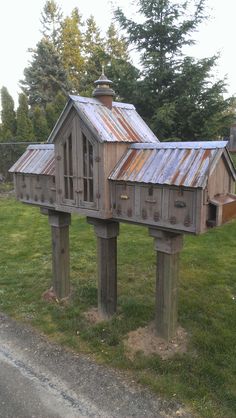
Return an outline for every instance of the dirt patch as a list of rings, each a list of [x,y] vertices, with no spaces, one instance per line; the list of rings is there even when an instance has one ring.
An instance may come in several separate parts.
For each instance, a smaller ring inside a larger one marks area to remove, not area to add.
[[[99,312],[97,308],[91,308],[91,309],[84,313],[84,316],[87,321],[92,324],[94,324],[108,320],[109,318],[104,316],[103,314]]]
[[[127,357],[132,360],[137,352],[142,352],[146,356],[154,354],[158,354],[162,359],[166,359],[171,357],[177,353],[185,353],[187,349],[188,336],[186,331],[182,328],[178,327],[175,337],[168,342],[161,338],[156,335],[155,327],[154,323],[147,326],[136,330],[129,333],[124,341],[125,348]]]
[[[51,302],[57,302],[57,303],[59,302],[55,293],[52,287],[46,291],[42,294],[42,298],[44,301]]]
[[[70,302],[71,295],[67,296],[68,297],[61,298],[59,299],[56,294],[52,286],[51,288],[45,291],[42,295],[42,299],[47,302],[52,303],[56,303],[64,306],[69,304]]]

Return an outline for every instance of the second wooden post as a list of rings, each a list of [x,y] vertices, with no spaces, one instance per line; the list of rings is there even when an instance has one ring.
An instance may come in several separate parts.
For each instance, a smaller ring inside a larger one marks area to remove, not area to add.
[[[178,288],[179,266],[179,254],[183,246],[183,235],[159,230],[153,228],[149,228],[149,232],[152,237],[154,237],[154,245],[157,252],[156,284],[156,329],[158,335],[168,341],[175,335],[177,329],[178,299]]]
[[[98,270],[98,308],[101,314],[105,317],[110,317],[116,312],[117,302],[117,237],[119,234],[119,223],[91,218],[87,218],[88,223],[94,225],[94,229],[97,237],[97,248]]]
[[[68,213],[58,212],[53,210],[49,210],[48,215],[49,223],[51,227],[52,239],[52,257],[53,279],[53,289],[56,295],[59,299],[69,296],[70,290],[69,267],[69,227],[71,220],[71,215]]]

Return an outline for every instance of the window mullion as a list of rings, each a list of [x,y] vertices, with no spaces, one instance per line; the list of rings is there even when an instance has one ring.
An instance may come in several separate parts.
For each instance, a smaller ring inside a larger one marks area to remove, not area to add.
[[[70,195],[70,167],[69,150],[69,140],[68,138],[66,142],[67,154],[67,184],[68,196],[69,200],[71,198]]]
[[[86,139],[86,143],[87,157],[87,188],[88,186],[87,194],[87,198],[89,202],[90,199],[90,189],[89,174],[89,144],[88,139]]]

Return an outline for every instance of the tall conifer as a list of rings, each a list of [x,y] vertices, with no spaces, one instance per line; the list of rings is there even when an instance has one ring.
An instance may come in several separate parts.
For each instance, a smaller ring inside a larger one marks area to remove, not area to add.
[[[202,60],[196,60],[184,56],[183,47],[194,44],[193,34],[207,17],[205,12],[207,0],[189,0],[181,2],[175,2],[171,0],[135,0],[141,18],[139,22],[127,18],[119,7],[115,12],[115,16],[120,25],[127,33],[129,41],[139,51],[142,68],[142,76],[138,86],[137,108],[146,119],[160,139],[166,139],[175,137],[186,140],[207,138],[212,139],[223,135],[224,127],[216,120],[227,121],[223,116],[228,115],[228,123],[230,123],[230,112],[226,111],[232,108],[233,102],[224,100],[223,95],[226,86],[224,80],[214,81],[212,75],[216,65],[216,58],[212,57]]]
[[[25,94],[21,93],[19,96],[19,106],[18,106],[16,115],[17,117],[16,122],[17,120],[17,140],[20,141],[33,141],[34,139],[33,128],[31,120],[29,116],[29,111],[27,98]]]
[[[1,89],[1,118],[2,122],[1,131],[2,140],[5,140],[14,139],[16,134],[16,116],[14,108],[14,101],[12,97],[9,93],[6,87],[3,86]]]
[[[50,131],[49,130],[47,123],[46,117],[44,112],[43,109],[38,106],[35,106],[33,113],[33,123],[34,133],[36,141],[41,142],[46,142],[47,139]]]

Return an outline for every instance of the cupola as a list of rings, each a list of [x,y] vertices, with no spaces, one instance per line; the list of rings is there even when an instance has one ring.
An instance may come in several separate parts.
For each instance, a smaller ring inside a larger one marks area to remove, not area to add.
[[[113,83],[112,81],[108,79],[104,73],[104,69],[103,67],[102,72],[102,73],[98,80],[97,79],[94,83],[96,87],[93,92],[93,97],[94,97],[100,100],[100,102],[110,109],[112,109],[112,101],[115,94],[114,90],[110,87]]]

